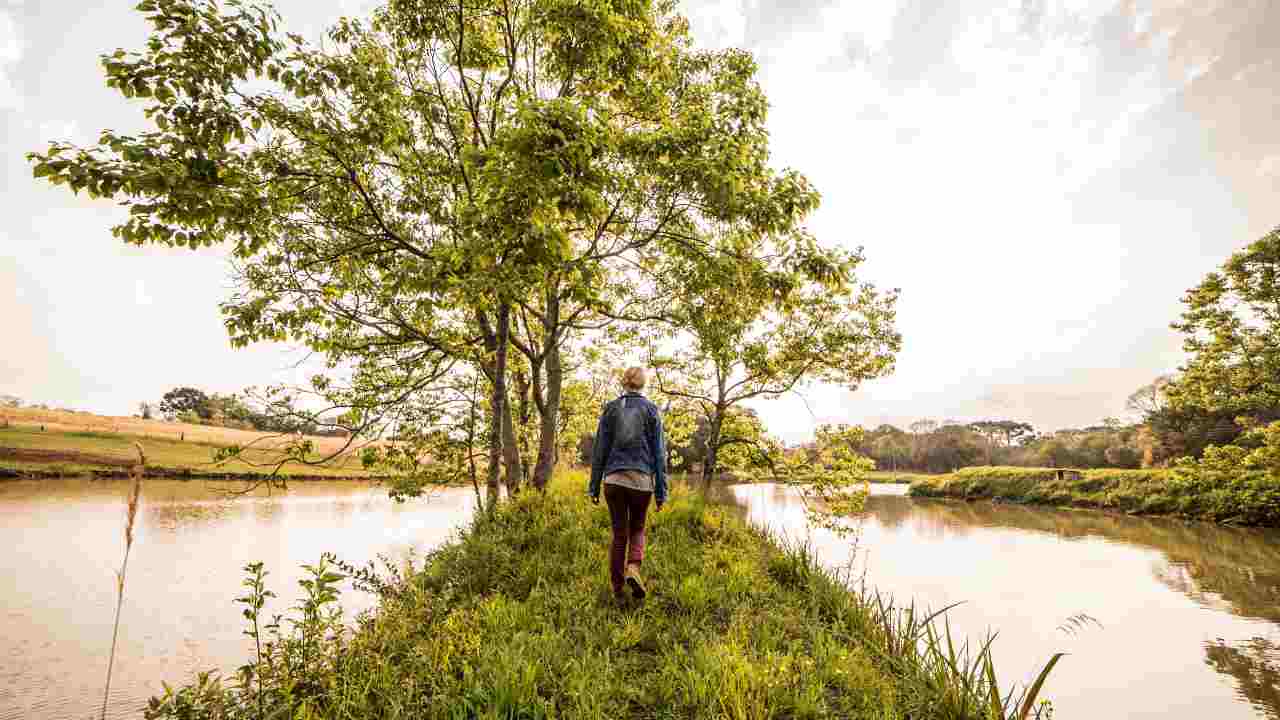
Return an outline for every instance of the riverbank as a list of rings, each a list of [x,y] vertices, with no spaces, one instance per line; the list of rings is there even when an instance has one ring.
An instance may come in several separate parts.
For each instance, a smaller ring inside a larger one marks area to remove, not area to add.
[[[174,438],[172,429],[164,428],[165,434],[147,434],[142,427],[133,432],[114,432],[108,429],[71,430],[62,425],[10,424],[0,427],[0,478],[42,478],[72,476],[127,477],[130,467],[137,461],[135,441],[142,446],[147,458],[146,474],[151,477],[166,477],[196,479],[255,480],[272,473],[270,445],[245,451],[244,458],[215,463],[214,453],[235,442],[265,442],[261,433],[232,438],[223,443],[195,439],[204,436],[194,432],[189,439],[180,429]],[[324,465],[309,466],[287,465],[277,474],[291,480],[324,479],[373,479],[374,475],[363,469],[356,454],[348,453]],[[326,438],[332,448],[318,448],[312,458],[319,460],[324,452],[335,452],[339,447],[332,438]]]
[[[1065,473],[1061,480],[1055,469],[1003,467],[970,467],[948,475],[918,479],[910,485],[910,495],[970,500],[981,499],[1043,505],[1100,509],[1140,515],[1163,515],[1228,524],[1280,528],[1280,483],[1263,472],[1242,472],[1229,476],[1199,474],[1189,470],[1085,470]]]
[[[457,540],[431,554],[422,568],[401,579],[384,579],[380,605],[348,635],[321,621],[302,624],[264,651],[250,682],[219,688],[192,686],[158,701],[149,717],[211,717],[232,706],[249,716],[283,714],[316,717],[637,717],[752,718],[757,717],[990,718],[993,711],[988,656],[949,658],[947,641],[917,613],[903,613],[869,595],[851,594],[841,580],[818,568],[805,548],[784,549],[722,508],[704,506],[690,494],[678,492],[663,512],[652,515],[644,572],[651,592],[644,604],[617,607],[609,594],[605,564],[609,532],[607,512],[583,499],[581,474],[558,478],[546,496],[527,492],[489,516],[476,518]],[[324,618],[323,601],[307,617]]]
[[[905,471],[898,471],[876,470],[865,473],[865,476],[871,484],[909,484],[918,480],[929,479],[937,476],[924,473],[920,473]]]

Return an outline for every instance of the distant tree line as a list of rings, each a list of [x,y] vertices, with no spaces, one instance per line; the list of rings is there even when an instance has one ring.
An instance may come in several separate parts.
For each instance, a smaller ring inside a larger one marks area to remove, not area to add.
[[[904,429],[886,423],[863,433],[856,451],[875,461],[877,470],[940,473],[977,465],[1027,466],[1031,467],[1136,468],[1141,466],[1144,446],[1149,440],[1141,427],[1110,419],[1098,426],[1039,433],[1030,424],[1013,420],[988,420],[973,422],[919,420]]]
[[[340,428],[328,426],[313,413],[297,409],[290,398],[273,398],[268,401],[257,401],[250,399],[249,394],[229,394],[209,393],[194,387],[183,386],[172,389],[164,394],[158,403],[143,402],[139,406],[139,416],[145,419],[152,419],[157,413],[166,420],[268,432],[314,435],[343,435],[347,432]]]

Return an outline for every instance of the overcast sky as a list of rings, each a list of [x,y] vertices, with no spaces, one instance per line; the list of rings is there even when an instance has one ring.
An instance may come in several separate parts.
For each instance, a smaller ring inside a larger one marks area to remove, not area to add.
[[[898,322],[905,341],[895,374],[852,393],[827,388],[761,407],[772,430],[798,440],[818,421],[864,422],[1012,417],[1046,429],[1087,424],[1121,413],[1128,392],[1180,363],[1179,338],[1167,325],[1178,316],[1181,294],[1228,255],[1280,223],[1280,67],[1273,45],[1280,32],[1280,2],[1167,2],[793,1],[691,0],[685,6],[699,43],[751,49],[772,105],[770,127],[775,163],[805,172],[824,196],[810,227],[822,240],[866,248],[865,276],[882,287],[902,289]],[[111,414],[124,414],[180,383],[222,392],[296,378],[301,352],[278,346],[231,350],[216,305],[229,291],[227,267],[219,252],[127,248],[109,235],[121,211],[33,180],[23,154],[58,139],[90,144],[103,127],[125,132],[142,128],[140,113],[104,86],[98,55],[143,44],[146,29],[130,0],[0,0],[0,394]],[[335,17],[370,7],[359,0],[283,0],[276,3],[288,29],[313,38]]]

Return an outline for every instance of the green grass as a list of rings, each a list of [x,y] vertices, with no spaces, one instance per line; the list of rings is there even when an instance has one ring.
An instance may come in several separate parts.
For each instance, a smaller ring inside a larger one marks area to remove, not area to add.
[[[678,490],[664,512],[652,516],[644,571],[651,593],[643,604],[618,608],[608,588],[606,551],[609,529],[606,511],[583,498],[584,477],[577,473],[559,477],[547,495],[529,492],[474,521],[459,539],[428,556],[425,566],[385,585],[380,606],[348,636],[327,625],[267,639],[263,657],[228,689],[208,678],[152,702],[149,718],[271,717],[392,718],[939,718],[956,719],[1034,716],[1033,703],[996,691],[988,653],[960,651],[937,623],[910,608],[903,610],[874,595],[851,593],[841,580],[819,569],[805,547],[783,548],[724,509],[704,505],[694,496]],[[313,595],[326,571],[317,567]]]
[[[250,464],[269,462],[270,454],[252,450],[245,454],[250,463],[235,459],[214,466],[212,458],[219,446],[215,444],[101,431],[42,431],[27,427],[0,427],[0,468],[25,473],[80,475],[98,472],[112,472],[123,475],[136,456],[132,446],[135,441],[142,445],[147,457],[149,474],[173,474],[209,475],[269,473],[271,468]],[[286,465],[281,474],[333,477],[369,477],[356,457],[345,457],[340,462],[323,466]],[[22,456],[25,450],[56,454],[39,460]]]
[[[910,493],[917,496],[968,499],[991,499],[1024,503],[1104,509],[1134,514],[1171,515],[1210,521],[1274,527],[1280,526],[1280,483],[1260,472],[1241,472],[1229,478],[1207,478],[1172,470],[1127,470],[1107,469],[1078,471],[1080,478],[1058,480],[1054,469],[1005,467],[970,467],[948,475],[919,479],[912,483]]]
[[[928,479],[934,477],[933,475],[906,471],[894,471],[876,470],[865,474],[869,481],[874,484],[884,483],[885,484],[908,484],[920,480]]]

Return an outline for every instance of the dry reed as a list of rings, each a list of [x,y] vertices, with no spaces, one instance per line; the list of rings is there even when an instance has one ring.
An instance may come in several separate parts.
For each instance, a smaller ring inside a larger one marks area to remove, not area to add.
[[[128,499],[126,511],[125,536],[126,544],[121,569],[116,573],[117,585],[117,605],[113,628],[113,633],[106,678],[101,716],[105,720],[109,697],[110,686],[118,636],[128,558],[134,538],[134,530],[137,511],[140,499],[142,479],[145,471],[146,458],[142,446],[135,441],[134,446],[138,455],[138,462],[130,471],[130,477],[133,482]]]

